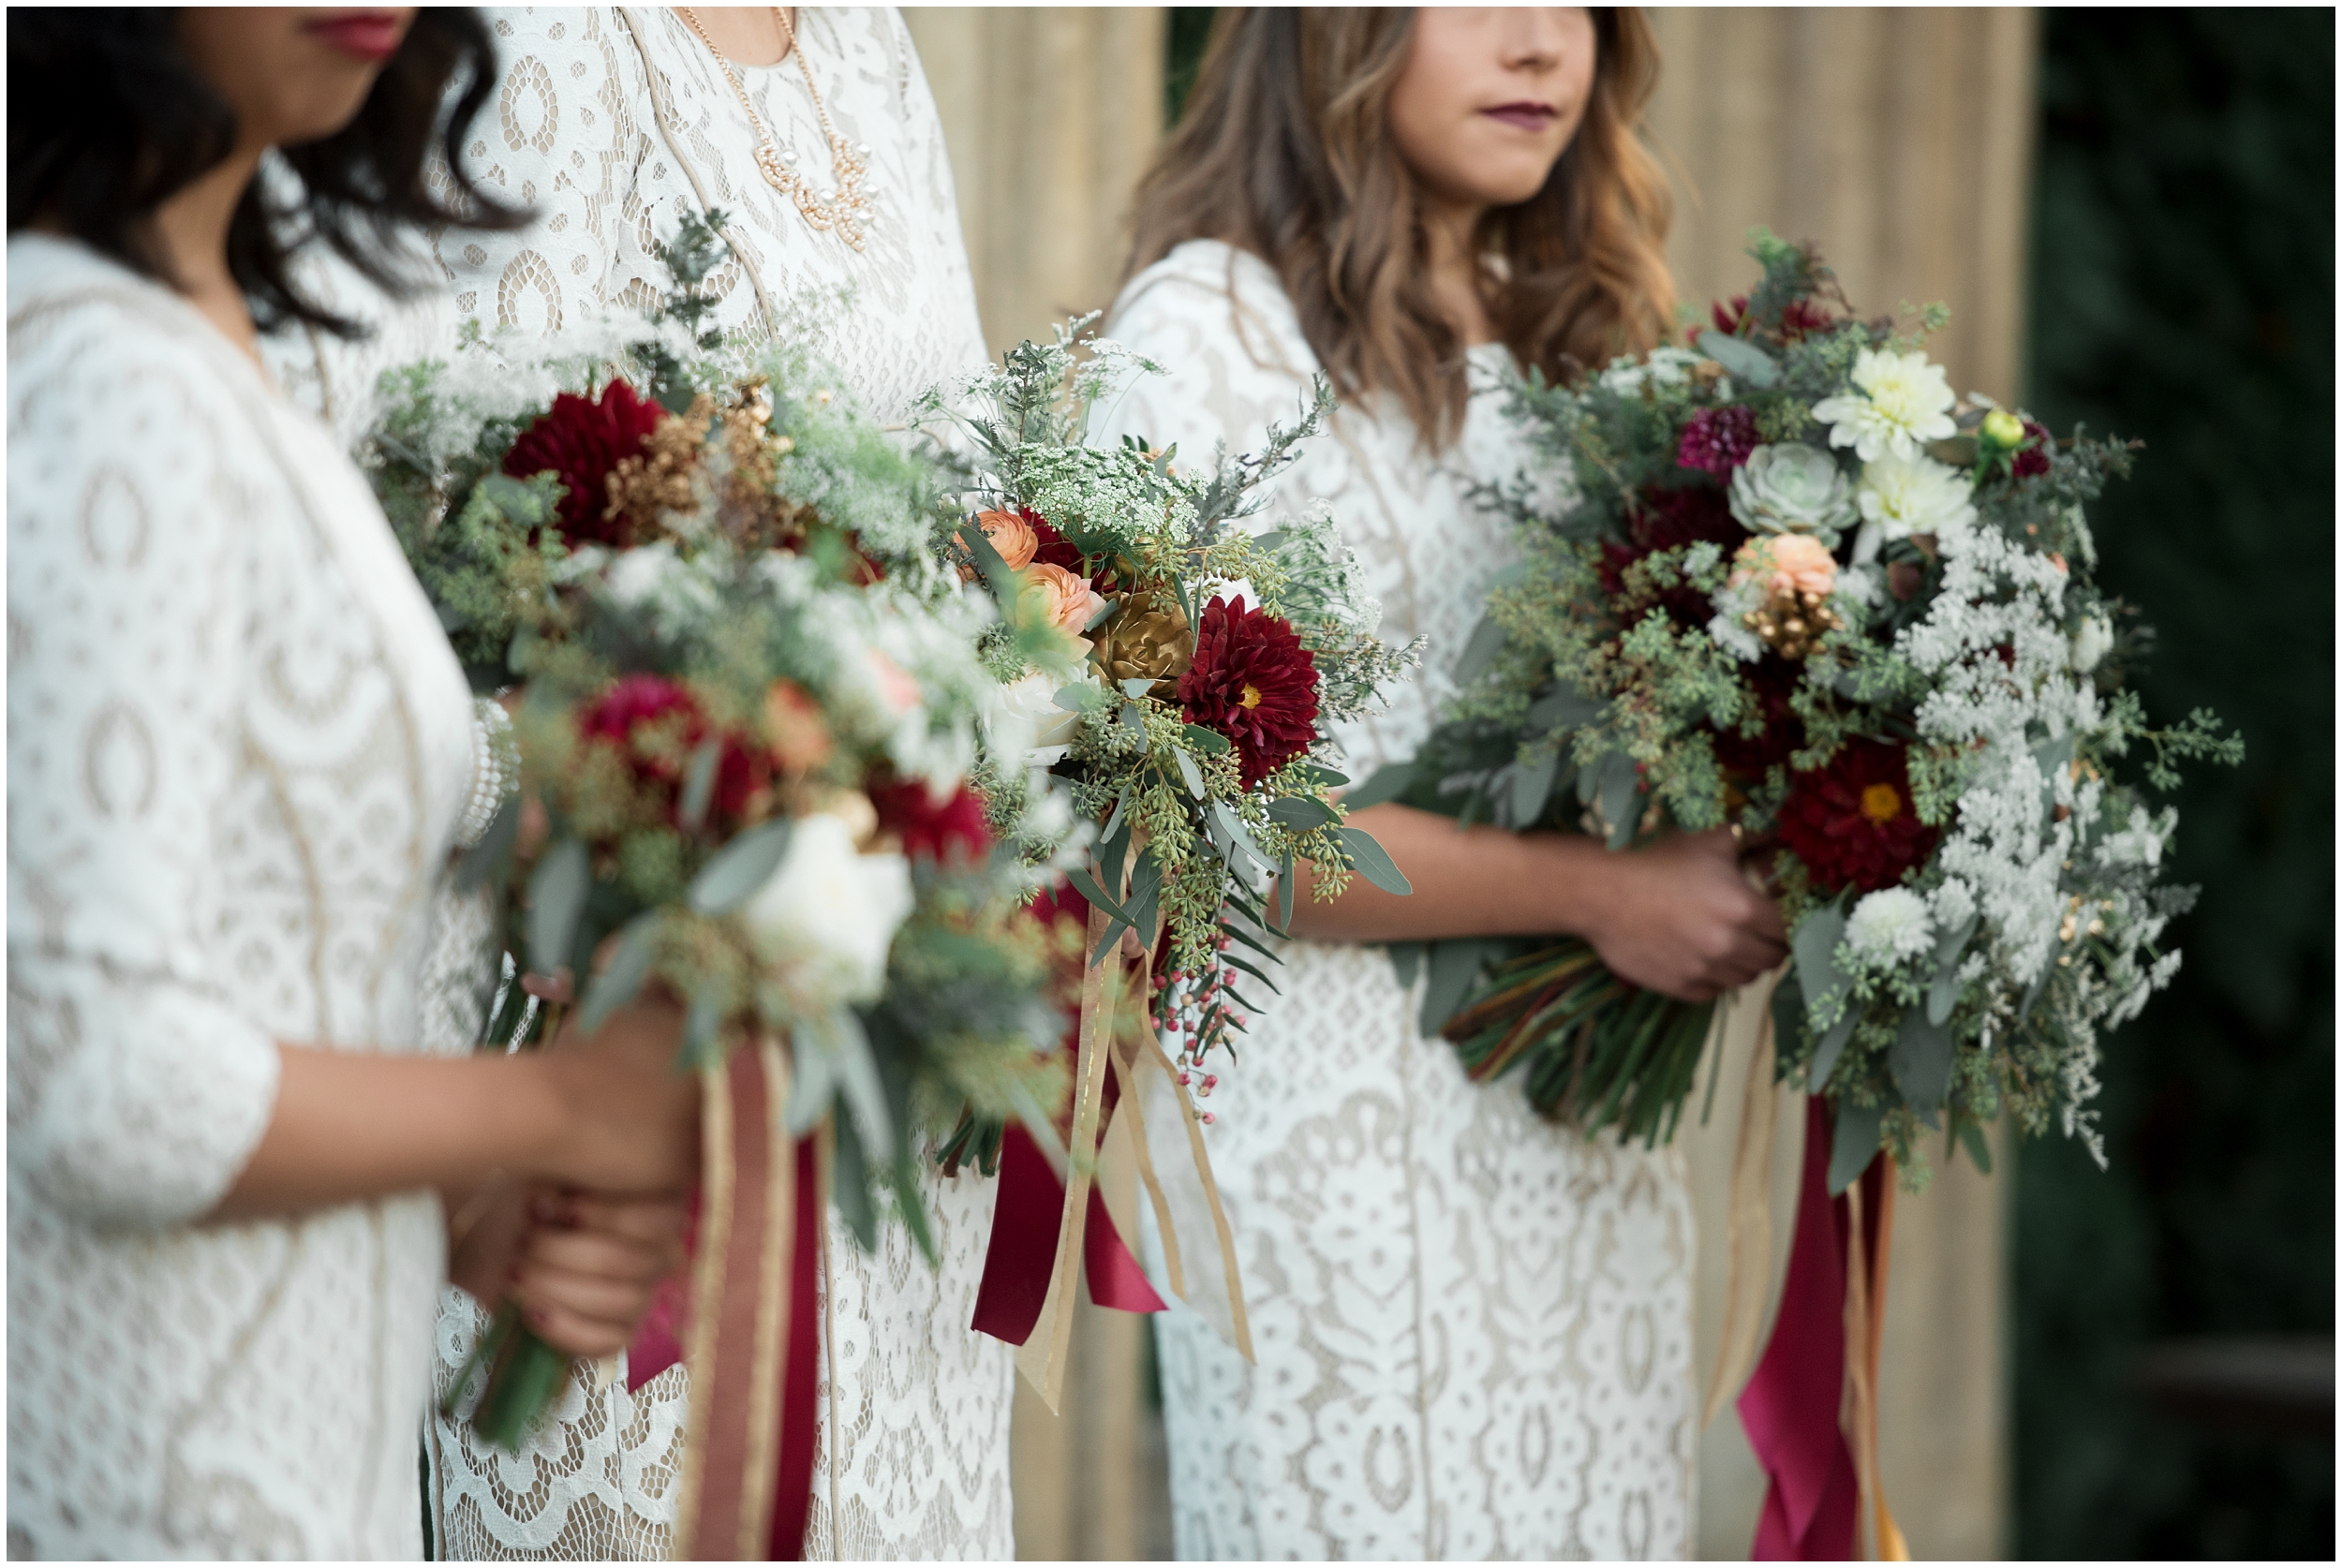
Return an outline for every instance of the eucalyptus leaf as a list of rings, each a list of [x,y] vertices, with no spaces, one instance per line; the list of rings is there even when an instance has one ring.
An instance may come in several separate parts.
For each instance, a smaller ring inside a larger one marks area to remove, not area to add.
[[[725,1014],[720,995],[711,986],[694,995],[686,1013],[679,1056],[681,1063],[687,1070],[694,1070],[718,1060],[716,1049]]]
[[[1223,755],[1231,749],[1231,743],[1221,733],[1207,727],[1183,723],[1181,731],[1185,743],[1198,751],[1211,755]]]
[[[1712,330],[1701,332],[1697,340],[1698,350],[1724,367],[1727,372],[1757,388],[1770,388],[1779,381],[1780,366],[1767,352],[1747,341]]]
[[[690,906],[701,914],[719,915],[734,910],[757,893],[777,871],[786,854],[793,824],[781,818],[743,833],[711,856],[692,880],[686,895]]]
[[[1118,901],[1107,896],[1098,883],[1086,870],[1077,867],[1067,871],[1067,880],[1092,907],[1129,925],[1128,918]]]
[[[883,1086],[867,1037],[852,1012],[839,1011],[823,1030],[836,1056],[842,1096],[868,1159],[882,1164],[893,1159],[896,1142]]]
[[[712,797],[721,753],[720,738],[711,737],[695,749],[689,766],[679,806],[679,822],[685,832],[695,834],[702,830]]]
[[[1464,647],[1453,673],[1452,680],[1459,688],[1467,685],[1491,665],[1504,647],[1506,640],[1505,631],[1491,618],[1484,617],[1475,627]]]
[[[1344,825],[1338,832],[1357,871],[1375,886],[1392,895],[1404,895],[1412,894],[1411,884],[1380,844],[1363,829]]]
[[[1485,939],[1463,938],[1436,940],[1428,943],[1428,980],[1419,1015],[1419,1028],[1425,1036],[1434,1035],[1458,1012],[1485,962],[1502,950],[1504,944]]]
[[[1124,703],[1119,711],[1119,719],[1124,726],[1143,737],[1145,733],[1144,714],[1135,703]]]
[[[1549,751],[1535,759],[1519,765],[1513,774],[1510,803],[1512,826],[1518,831],[1534,825],[1544,813],[1561,762],[1558,752]]]
[[[1121,680],[1119,684],[1126,696],[1134,699],[1145,696],[1156,683],[1154,677],[1133,677]]]
[[[877,1251],[877,1213],[870,1195],[868,1163],[851,1117],[840,1117],[835,1122],[831,1199],[866,1254]]]
[[[1801,1028],[1806,1017],[1803,995],[1793,969],[1782,977],[1771,995],[1770,1006],[1777,1053],[1786,1054],[1801,1037]]]
[[[1328,789],[1339,788],[1351,782],[1348,776],[1333,769],[1313,763],[1304,763],[1301,771],[1315,783]]]
[[[1608,831],[1608,847],[1614,851],[1625,848],[1632,841],[1639,813],[1637,808],[1638,782],[1634,761],[1623,752],[1612,751],[1601,760],[1600,802]]]
[[[531,970],[548,978],[570,965],[573,940],[591,884],[589,855],[585,844],[572,836],[556,845],[538,865],[530,880],[527,926]]]
[[[1207,797],[1207,791],[1203,778],[1197,765],[1184,749],[1174,751],[1173,755],[1185,783],[1192,795],[1199,801]]]
[[[1285,796],[1274,801],[1267,809],[1271,821],[1296,834],[1335,824],[1341,821],[1341,814],[1324,802],[1306,796]]]
[[[1845,914],[1837,903],[1814,908],[1798,925],[1790,939],[1797,978],[1811,1017],[1817,1022],[1832,1011],[1834,1002],[1849,988],[1850,979],[1837,966],[1836,954],[1844,939]]]
[[[1352,812],[1398,799],[1416,782],[1416,765],[1413,761],[1386,764],[1365,782],[1349,791],[1344,798],[1344,806]]]
[[[1419,940],[1391,942],[1386,944],[1396,980],[1401,989],[1412,989],[1417,976],[1421,971],[1428,954],[1429,943]]]
[[[1592,723],[1600,717],[1607,709],[1606,703],[1571,686],[1559,686],[1532,703],[1526,716],[1525,730],[1530,734],[1540,734],[1556,729],[1574,730]]]
[[[1935,1125],[1935,1112],[1949,1094],[1953,1060],[1953,1041],[1949,1029],[1937,1022],[1931,1022],[1922,1011],[1913,1010],[1903,1016],[1895,1040],[1888,1053],[1888,1066],[1898,1089],[1906,1102],[1931,1125]]]
[[[611,1013],[637,996],[648,973],[655,953],[660,912],[651,910],[633,918],[619,934],[608,965],[590,979],[583,995],[579,1025],[582,1033],[589,1036],[598,1031]]]
[[[1278,912],[1277,928],[1280,933],[1289,933],[1296,893],[1296,858],[1289,851],[1283,857],[1278,875]]]
[[[1993,1167],[1989,1143],[1983,1129],[1974,1121],[1963,1119],[1956,1125],[1956,1132],[1960,1145],[1967,1153],[1980,1174],[1990,1175]]]
[[[1097,705],[1102,695],[1102,689],[1093,684],[1083,681],[1059,688],[1052,697],[1053,705],[1062,711],[1076,714],[1085,714]]]
[[[1833,1105],[1835,1123],[1828,1176],[1828,1191],[1832,1197],[1840,1194],[1860,1178],[1879,1151],[1883,1106],[1857,1107],[1842,1100]]]
[[[1947,1023],[1957,1002],[1960,985],[1956,969],[1946,969],[1937,974],[1931,983],[1925,1002],[1925,1014],[1930,1024],[1941,1026]]]
[[[958,529],[956,538],[970,549],[975,562],[1003,611],[1015,607],[1020,586],[1017,579],[988,538],[971,519]]]
[[[1215,801],[1208,803],[1211,814],[1235,844],[1258,865],[1265,873],[1274,875],[1278,869],[1278,863],[1272,861],[1262,851],[1246,825],[1223,802]]]
[[[1818,1039],[1808,1068],[1808,1092],[1821,1093],[1852,1035],[1859,1017],[1858,1011],[1849,1005]]]

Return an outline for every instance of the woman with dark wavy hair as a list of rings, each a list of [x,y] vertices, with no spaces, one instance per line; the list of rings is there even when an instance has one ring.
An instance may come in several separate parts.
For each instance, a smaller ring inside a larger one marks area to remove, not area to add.
[[[292,280],[299,245],[322,243],[363,273],[395,282],[389,247],[402,229],[452,217],[423,173],[440,138],[459,140],[486,96],[487,37],[467,10],[18,9],[8,17],[8,1545],[10,1557],[417,1557],[422,1549],[416,1462],[437,1285],[448,1271],[491,1295],[512,1289],[546,1337],[583,1356],[623,1345],[678,1252],[679,1191],[696,1162],[697,1086],[672,1072],[676,1010],[646,1002],[572,1048],[518,1058],[433,1058],[416,1048],[424,894],[465,818],[497,798],[475,776],[472,710],[460,672],[364,481],[323,428],[279,396],[256,357],[256,321],[285,318],[342,331]],[[295,166],[307,194],[297,211],[270,212],[254,178],[273,148]]]
[[[1693,1527],[1692,1204],[1679,1154],[1588,1139],[1540,1119],[1513,1084],[1471,1085],[1452,1046],[1425,1033],[1379,942],[1481,935],[1579,933],[1623,976],[1676,996],[1708,998],[1763,971],[1782,956],[1781,926],[1720,834],[1613,856],[1583,836],[1505,834],[1386,805],[1357,812],[1413,883],[1397,898],[1359,882],[1327,904],[1298,897],[1281,984],[1212,1099],[1211,1158],[1237,1238],[1258,1365],[1248,1367],[1193,1314],[1158,1319],[1178,1551],[1182,1558],[1612,1558],[1687,1555]],[[1425,672],[1386,712],[1341,736],[1355,777],[1409,755],[1432,722],[1507,548],[1502,523],[1472,503],[1473,482],[1511,479],[1527,455],[1503,423],[1492,387],[1508,369],[1566,380],[1661,339],[1674,306],[1662,252],[1668,197],[1636,126],[1658,67],[1647,24],[1631,9],[1256,9],[1220,13],[1184,119],[1140,188],[1131,271],[1107,332],[1171,370],[1127,398],[1114,424],[1192,455],[1257,446],[1269,422],[1291,420],[1321,371],[1343,402],[1329,428],[1277,482],[1280,510],[1329,506],[1399,638],[1428,639]]]

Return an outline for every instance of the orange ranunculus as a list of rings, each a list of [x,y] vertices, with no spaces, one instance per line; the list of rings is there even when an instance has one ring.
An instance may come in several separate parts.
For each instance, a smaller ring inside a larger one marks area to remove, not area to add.
[[[1731,581],[1736,584],[1755,580],[1768,594],[1810,594],[1826,597],[1833,590],[1838,568],[1829,550],[1812,537],[1800,534],[1779,534],[1749,539],[1738,551]]]
[[[1031,563],[1039,542],[1030,525],[1015,512],[993,510],[980,512],[975,520],[983,534],[1011,570],[1022,570]]]
[[[1083,632],[1106,602],[1083,578],[1063,568],[1040,562],[1025,569],[1023,594],[1035,599],[1044,619],[1089,646]]]
[[[799,686],[786,679],[774,681],[766,690],[763,717],[768,747],[776,762],[787,773],[801,775],[821,767],[829,760],[834,748],[833,739],[818,703]]]

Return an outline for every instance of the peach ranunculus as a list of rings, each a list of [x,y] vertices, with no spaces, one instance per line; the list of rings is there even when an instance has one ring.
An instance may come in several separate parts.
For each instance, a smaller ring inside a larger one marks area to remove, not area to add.
[[[1066,569],[1042,562],[1025,569],[1022,596],[1035,599],[1042,617],[1081,643],[1084,652],[1090,646],[1084,631],[1106,603],[1083,577]]]
[[[774,761],[787,773],[803,775],[825,764],[834,753],[834,741],[820,705],[802,687],[784,678],[774,682],[767,688],[764,704],[765,734]]]
[[[1800,534],[1781,534],[1750,539],[1740,547],[1730,581],[1736,585],[1756,580],[1767,594],[1809,594],[1826,598],[1833,591],[1838,568],[1830,552],[1816,539]]]
[[[1031,564],[1039,542],[1030,526],[1016,512],[990,510],[979,513],[975,520],[983,534],[1011,570],[1021,570]]]

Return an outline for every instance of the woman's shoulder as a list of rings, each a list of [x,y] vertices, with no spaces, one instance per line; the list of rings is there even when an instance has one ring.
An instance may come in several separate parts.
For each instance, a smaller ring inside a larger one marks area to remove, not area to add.
[[[1255,255],[1217,239],[1188,240],[1128,280],[1107,316],[1106,333],[1145,351],[1143,339],[1165,330],[1206,334],[1239,345],[1254,362],[1305,378],[1318,368],[1292,303],[1274,269]]]
[[[74,422],[89,419],[89,410],[59,393],[71,387],[105,388],[120,399],[146,401],[162,394],[192,398],[212,408],[240,392],[263,389],[258,373],[191,305],[170,289],[74,241],[20,232],[7,244],[7,352],[12,428],[51,419]]]

